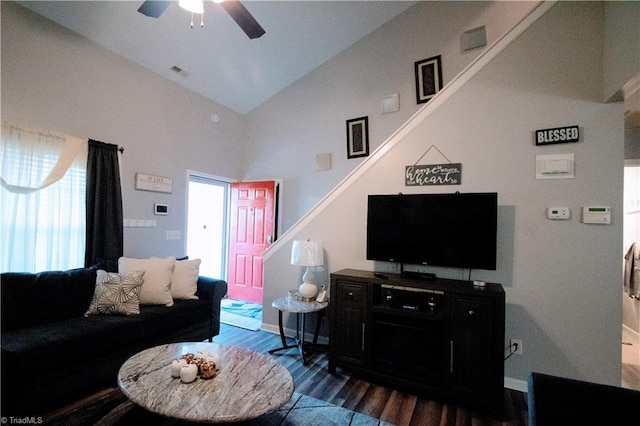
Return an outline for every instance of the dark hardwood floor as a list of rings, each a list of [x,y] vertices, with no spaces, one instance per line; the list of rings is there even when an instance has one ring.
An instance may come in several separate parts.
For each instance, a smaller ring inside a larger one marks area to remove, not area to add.
[[[294,380],[296,392],[316,398],[358,412],[374,417],[397,426],[410,425],[430,426],[477,425],[527,425],[527,410],[526,393],[505,389],[504,396],[504,411],[502,416],[493,416],[483,412],[386,387],[353,377],[346,370],[338,369],[336,375],[329,374],[327,370],[328,357],[326,351],[312,351],[307,366],[303,365],[296,350],[292,349],[271,355],[288,368]],[[253,332],[232,326],[221,324],[221,333],[212,340],[217,343],[236,345],[265,353],[270,349],[281,346],[280,336],[264,331]]]

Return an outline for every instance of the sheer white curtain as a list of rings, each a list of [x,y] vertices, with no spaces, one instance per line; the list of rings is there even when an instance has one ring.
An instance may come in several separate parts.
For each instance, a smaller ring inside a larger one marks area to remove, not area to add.
[[[46,270],[63,270],[84,266],[86,174],[87,142],[79,139],[63,135],[56,135],[3,123],[0,153],[1,168],[0,173],[0,271],[35,272]]]

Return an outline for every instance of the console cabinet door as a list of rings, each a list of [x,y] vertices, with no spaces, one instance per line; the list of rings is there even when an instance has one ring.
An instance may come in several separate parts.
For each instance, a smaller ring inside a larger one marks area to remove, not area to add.
[[[367,287],[361,283],[337,279],[332,282],[331,321],[330,367],[332,371],[334,362],[351,365],[357,367],[365,367],[366,360],[368,332],[366,321],[366,311]]]
[[[499,368],[503,360],[501,355],[503,350],[502,346],[503,342],[498,340],[500,318],[496,303],[493,299],[489,298],[461,296],[452,295],[450,313],[450,358],[449,368],[451,389],[462,395],[466,395],[472,399],[492,405],[497,404],[502,400],[503,384],[503,369]]]

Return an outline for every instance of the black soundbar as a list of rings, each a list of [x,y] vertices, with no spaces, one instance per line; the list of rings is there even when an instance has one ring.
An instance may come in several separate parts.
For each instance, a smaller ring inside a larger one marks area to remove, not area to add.
[[[412,279],[429,280],[435,280],[438,276],[434,273],[421,272],[413,271],[403,271],[402,274],[402,278]]]

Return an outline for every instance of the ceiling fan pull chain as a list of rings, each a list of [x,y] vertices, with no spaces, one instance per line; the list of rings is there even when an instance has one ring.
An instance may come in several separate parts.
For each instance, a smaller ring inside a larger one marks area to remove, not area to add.
[[[193,11],[191,14],[191,21],[190,25],[192,29],[194,27],[193,18]]]
[[[200,27],[203,28],[204,26],[203,17],[204,19],[204,11],[201,15],[201,22]]]

